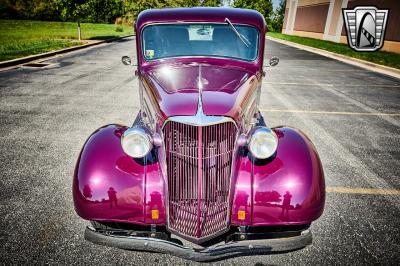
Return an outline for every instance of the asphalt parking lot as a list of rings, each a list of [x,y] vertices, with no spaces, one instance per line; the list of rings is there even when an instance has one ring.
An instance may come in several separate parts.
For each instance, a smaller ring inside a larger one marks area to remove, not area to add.
[[[23,68],[0,72],[0,224],[0,264],[61,264],[182,265],[190,262],[169,255],[133,252],[98,246],[83,240],[83,231],[87,223],[75,215],[71,193],[71,184],[75,161],[83,144],[90,133],[102,125],[110,123],[131,124],[139,108],[138,87],[133,67],[122,66],[120,59],[123,55],[135,56],[135,44],[132,38],[101,45],[48,60],[49,66],[42,68]],[[302,250],[286,254],[232,258],[214,264],[257,265],[400,264],[400,80],[377,74],[327,58],[267,40],[266,58],[276,55],[282,59],[277,67],[269,68],[263,84],[261,107],[268,126],[288,125],[299,128],[307,134],[317,147],[324,167],[328,192],[324,214],[312,227],[314,238],[313,245]]]

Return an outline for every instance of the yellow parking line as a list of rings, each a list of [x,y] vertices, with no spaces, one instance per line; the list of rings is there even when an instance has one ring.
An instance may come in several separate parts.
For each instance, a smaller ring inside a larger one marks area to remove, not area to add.
[[[400,113],[386,113],[370,112],[372,113],[364,112],[347,112],[327,111],[323,111],[303,110],[295,110],[275,109],[260,109],[260,111],[265,112],[269,112],[290,113],[296,113],[313,114],[317,114],[338,115],[352,115],[373,116],[400,116]]]
[[[291,85],[308,86],[327,86],[331,87],[335,86],[333,84],[329,84],[311,83],[303,83],[287,82],[266,82],[262,84],[280,85]]]
[[[398,189],[393,189],[373,188],[360,188],[340,187],[326,187],[325,189],[327,193],[335,193],[356,194],[360,194],[381,195],[400,195],[400,190]]]
[[[359,188],[339,187],[326,187],[326,192],[329,193],[336,193],[355,194],[360,194],[379,195],[400,195],[400,190],[396,189],[387,189],[367,188]]]
[[[269,82],[265,82],[262,84],[281,85],[288,85],[307,86],[319,86],[332,87],[336,86],[347,87],[368,87],[395,88],[400,88],[400,85],[398,84],[393,85],[389,84],[340,84],[340,85],[328,83],[307,83],[287,82],[273,82],[267,81]],[[297,87],[300,88],[304,88],[302,87]]]

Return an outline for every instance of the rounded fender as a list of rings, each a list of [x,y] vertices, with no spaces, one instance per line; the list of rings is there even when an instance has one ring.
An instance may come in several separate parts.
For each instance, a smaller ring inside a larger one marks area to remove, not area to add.
[[[158,154],[155,148],[144,159],[135,159],[124,153],[120,144],[121,136],[128,127],[117,125],[107,125],[96,130],[88,139],[84,145],[77,161],[73,179],[73,198],[77,214],[83,218],[89,220],[123,222],[142,224],[163,224],[165,215],[164,192],[164,183],[158,161]],[[153,219],[151,210],[156,210],[157,214],[153,212]]]
[[[316,150],[311,141],[299,130],[287,127],[273,128],[278,137],[278,147],[276,153],[272,158],[265,160],[256,160],[247,149],[242,150],[236,160],[239,166],[236,171],[236,180],[233,187],[234,191],[232,213],[232,223],[239,225],[271,225],[308,224],[317,219],[323,212],[325,200],[325,184],[322,166]]]

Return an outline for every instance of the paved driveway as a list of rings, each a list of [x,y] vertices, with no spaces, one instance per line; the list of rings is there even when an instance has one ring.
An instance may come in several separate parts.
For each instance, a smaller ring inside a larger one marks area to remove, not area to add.
[[[133,67],[125,67],[119,62],[122,55],[134,56],[135,46],[133,39],[126,39],[49,60],[52,65],[45,68],[12,70],[0,73],[0,215],[1,219],[0,248],[0,263],[96,264],[107,265],[111,264],[156,265],[185,264],[189,262],[168,255],[132,252],[97,246],[83,240],[83,232],[86,222],[78,218],[74,211],[71,194],[71,182],[75,161],[86,138],[97,128],[108,123],[131,124],[139,108],[138,88]],[[268,126],[289,125],[299,128],[307,134],[316,145],[324,166],[328,190],[325,213],[313,226],[314,244],[302,250],[287,254],[233,258],[216,264],[256,265],[343,264],[399,263],[400,217],[400,80],[377,74],[327,58],[267,40],[266,56],[278,55],[281,61],[278,67],[268,69],[262,92],[261,106]]]

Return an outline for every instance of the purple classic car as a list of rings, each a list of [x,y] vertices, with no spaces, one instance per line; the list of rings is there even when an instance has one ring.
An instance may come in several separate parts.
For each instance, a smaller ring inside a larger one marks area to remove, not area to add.
[[[310,224],[322,214],[325,200],[324,176],[320,160],[313,144],[301,131],[286,126],[269,128],[259,110],[260,92],[262,82],[266,25],[263,16],[255,11],[230,8],[183,8],[143,11],[138,17],[136,23],[137,71],[140,94],[140,111],[131,127],[113,124],[99,128],[88,138],[78,158],[73,181],[73,195],[76,212],[84,219],[91,221],[85,232],[85,238],[94,243],[126,249],[166,253],[196,261],[211,261],[239,255],[263,254],[296,250],[312,243]],[[124,64],[131,64],[129,57],[123,57]],[[277,64],[278,58],[271,58],[270,65]]]

